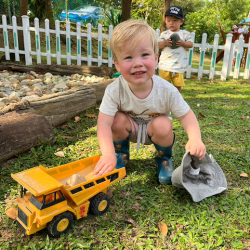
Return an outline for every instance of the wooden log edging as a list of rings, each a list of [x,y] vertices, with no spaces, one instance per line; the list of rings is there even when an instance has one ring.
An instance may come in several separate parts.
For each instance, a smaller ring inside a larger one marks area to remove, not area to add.
[[[82,113],[86,110],[92,107],[96,104],[96,98],[95,91],[92,89],[84,86],[78,89],[72,89],[67,91],[54,94],[47,95],[34,100],[30,100],[30,108],[34,109],[38,113],[43,116],[49,121],[52,126],[57,126],[63,123],[69,119],[73,118],[73,117]]]
[[[30,149],[30,148],[42,145],[43,142],[50,142],[51,144],[55,141],[54,136],[54,129],[49,122],[44,116],[37,114],[34,110],[30,109],[26,109],[24,110],[20,110],[8,112],[3,115],[0,115],[0,162],[4,161],[14,156],[24,152]]]
[[[44,74],[48,72],[49,72],[54,75],[67,75],[78,74],[90,76],[95,75],[101,77],[107,76],[110,77],[113,75],[113,69],[103,65],[99,67],[100,66],[89,66],[81,65],[83,66],[75,65],[55,65],[39,64],[34,66],[30,65],[31,66],[8,63],[1,63],[0,66],[0,71],[4,70],[22,72],[28,72],[33,71],[37,73]]]

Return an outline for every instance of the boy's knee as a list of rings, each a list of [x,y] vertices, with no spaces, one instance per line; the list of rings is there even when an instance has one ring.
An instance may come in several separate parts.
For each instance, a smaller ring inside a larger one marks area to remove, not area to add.
[[[127,115],[122,112],[118,111],[115,116],[114,119],[112,126],[112,130],[116,130],[122,128],[123,128],[126,123],[127,122],[129,121]]]
[[[166,135],[172,132],[172,123],[170,119],[166,116],[161,116],[152,120],[151,124],[150,124],[154,134],[162,135]]]

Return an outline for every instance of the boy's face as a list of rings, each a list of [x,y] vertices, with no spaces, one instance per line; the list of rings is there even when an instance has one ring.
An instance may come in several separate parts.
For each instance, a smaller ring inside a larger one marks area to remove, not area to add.
[[[184,19],[180,19],[176,17],[172,16],[166,16],[165,21],[167,27],[170,31],[174,32],[178,32],[180,30],[180,26],[184,23]]]
[[[137,45],[131,50],[131,44],[128,42],[125,43],[122,50],[118,56],[117,60],[114,60],[115,65],[118,72],[120,72],[126,81],[133,85],[137,85],[151,83],[151,79],[155,72],[155,69],[158,63],[158,55],[155,55],[154,50],[152,44],[148,39],[144,39]]]

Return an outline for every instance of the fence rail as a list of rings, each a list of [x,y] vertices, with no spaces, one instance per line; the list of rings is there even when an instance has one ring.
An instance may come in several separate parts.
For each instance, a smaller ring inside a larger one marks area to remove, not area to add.
[[[101,24],[99,24],[97,33],[92,33],[91,23],[87,25],[87,33],[82,32],[80,23],[76,23],[76,31],[71,31],[70,22],[66,22],[66,30],[61,30],[59,20],[55,21],[55,30],[49,29],[49,20],[45,19],[45,28],[40,28],[39,21],[36,17],[34,23],[34,27],[30,27],[29,18],[28,16],[22,16],[22,22],[23,26],[17,26],[16,16],[12,16],[12,25],[7,25],[7,20],[5,14],[2,17],[2,25],[0,25],[0,29],[2,29],[4,41],[3,47],[0,46],[0,52],[4,52],[6,60],[10,60],[10,53],[14,53],[15,57],[15,61],[20,61],[20,54],[25,55],[25,64],[30,66],[35,59],[37,64],[41,63],[41,58],[45,56],[48,66],[52,63],[52,58],[56,58],[56,63],[60,65],[63,58],[66,59],[67,65],[72,64],[72,60],[76,60],[77,65],[81,65],[85,61],[90,67],[94,62],[99,66],[105,64],[109,67],[113,66],[112,54],[109,45],[110,38],[113,31],[113,25],[109,26],[108,34],[103,33],[103,28]],[[213,79],[215,75],[219,75],[222,80],[226,80],[229,75],[236,79],[242,77],[245,79],[249,79],[250,51],[250,43],[244,43],[243,36],[240,36],[237,48],[235,50],[235,43],[232,43],[232,34],[227,34],[226,45],[218,45],[219,37],[218,33],[214,36],[214,45],[207,44],[207,34],[204,33],[203,35],[201,44],[195,42],[193,48],[189,49],[189,56],[188,65],[186,71],[186,77],[190,78],[192,73],[196,73],[199,80],[204,74],[209,75],[209,79]],[[219,50],[224,50],[224,56],[221,70],[216,70],[216,57]],[[192,68],[194,51],[195,48],[199,48],[200,53],[199,64],[198,68]],[[211,63],[209,69],[204,69],[205,52],[210,49],[212,50]],[[23,30],[24,50],[19,50],[18,37],[18,30]],[[66,35],[66,53],[61,52],[61,35]],[[92,40],[93,38],[97,40],[98,46],[97,56],[93,57]],[[243,57],[246,59],[245,69],[240,71],[240,63],[243,50],[247,54]],[[43,32],[45,36],[45,42],[46,52],[41,52],[41,41],[40,37]],[[72,46],[71,42],[72,38],[76,38],[76,55],[72,55]],[[106,58],[103,57],[103,41],[106,39],[108,53]],[[82,37],[85,37],[87,41],[86,48],[86,54],[82,53]],[[55,41],[56,46],[54,54],[51,47],[51,35]],[[12,33],[14,48],[10,48],[9,39]],[[234,57],[234,53],[236,53],[236,62],[235,67],[232,67],[232,62]],[[34,41],[31,41],[31,32],[34,32],[35,36]],[[195,33],[191,33],[193,41],[195,41]],[[158,28],[156,31],[158,37],[161,34]],[[32,45],[36,48],[32,50]]]

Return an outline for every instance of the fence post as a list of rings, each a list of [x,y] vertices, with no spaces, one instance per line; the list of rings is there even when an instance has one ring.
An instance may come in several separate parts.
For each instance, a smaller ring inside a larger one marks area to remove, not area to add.
[[[112,52],[110,46],[110,42],[111,36],[113,32],[113,27],[111,24],[109,27],[109,45],[108,60],[108,67],[112,67],[113,60],[112,56]]]
[[[216,57],[218,48],[219,36],[218,34],[215,34],[214,41],[212,56],[211,61],[210,71],[209,78],[211,81],[214,77],[215,67],[216,61]]]
[[[81,23],[79,22],[77,22],[77,65],[81,65]]]
[[[233,35],[229,33],[228,35],[227,33],[226,44],[224,46],[224,57],[223,64],[221,72],[221,79],[222,81],[226,81],[228,68],[229,64],[228,61],[229,63],[230,49],[231,51],[232,39]]]
[[[229,59],[228,63],[227,76],[230,76],[232,71],[232,67],[234,54],[234,47],[235,43],[231,43],[231,47],[230,52]]]
[[[45,19],[45,30],[46,42],[46,46],[47,60],[47,64],[50,65],[51,65],[51,55],[50,40],[50,32],[49,23],[49,19]]]
[[[250,38],[249,40],[247,52],[246,59],[245,70],[244,75],[244,79],[248,79],[249,77],[249,73],[250,59]]]
[[[9,48],[8,37],[7,24],[7,20],[5,15],[3,15],[2,18],[3,30],[4,38],[5,54],[5,58],[6,60],[10,60],[10,55]]]
[[[29,22],[29,17],[27,15],[23,15],[22,17],[23,31],[24,45],[25,55],[25,59],[26,65],[31,65],[32,63],[31,50],[31,41],[30,37]]]
[[[60,38],[60,24],[59,20],[57,20],[55,21],[56,37],[56,48],[57,60],[57,64],[60,65],[61,65],[61,53]]]
[[[189,49],[189,56],[188,65],[186,71],[186,78],[190,78],[191,77],[192,67],[192,62],[193,54],[194,44],[193,46],[193,47]],[[195,40],[195,34],[193,31],[191,34],[193,45]]]
[[[19,52],[18,36],[17,30],[17,26],[16,17],[14,16],[12,17],[13,31],[14,44],[15,54],[15,61],[20,61]]]
[[[102,64],[102,26],[100,23],[98,26],[98,66],[101,66]]]
[[[70,65],[71,63],[71,48],[70,33],[70,21],[66,21],[66,50],[67,56],[66,54],[67,60],[67,65]]]
[[[35,24],[34,22],[35,26],[35,35],[36,45],[37,59],[37,63],[41,63],[41,56],[40,41],[39,25],[39,20],[40,19],[36,18],[34,20]]]
[[[202,36],[201,50],[200,53],[200,62],[198,72],[198,79],[200,80],[202,76],[203,68],[205,54],[206,46],[207,35],[205,32]]]
[[[233,78],[236,79],[238,79],[239,75],[240,66],[243,50],[244,42],[244,38],[242,34],[241,33],[238,43],[237,53],[235,66],[234,73],[234,74]]]
[[[91,25],[92,24],[88,23],[87,28],[87,53],[88,51],[87,58],[87,62],[88,66],[91,66],[92,64],[92,46],[91,31]]]

